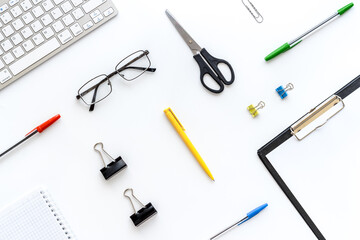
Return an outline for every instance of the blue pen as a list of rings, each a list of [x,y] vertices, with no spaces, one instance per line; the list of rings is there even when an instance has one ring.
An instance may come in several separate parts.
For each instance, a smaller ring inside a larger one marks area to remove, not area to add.
[[[222,231],[211,238],[209,239],[212,240],[216,238],[219,237],[224,234],[231,230],[235,227],[240,225],[249,220],[255,216],[268,206],[268,204],[266,203],[253,210],[247,214],[247,216],[234,224]]]

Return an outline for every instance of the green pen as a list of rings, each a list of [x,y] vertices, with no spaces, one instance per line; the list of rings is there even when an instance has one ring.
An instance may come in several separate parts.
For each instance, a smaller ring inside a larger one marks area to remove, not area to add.
[[[295,39],[293,41],[286,43],[265,57],[265,60],[268,61],[296,46],[298,44],[307,36],[321,27],[335,18],[343,14],[355,5],[351,3],[340,9],[339,10],[331,16],[311,29]]]

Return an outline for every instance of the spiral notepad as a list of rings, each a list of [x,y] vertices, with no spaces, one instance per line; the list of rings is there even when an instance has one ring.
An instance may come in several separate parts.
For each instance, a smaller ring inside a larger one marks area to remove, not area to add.
[[[31,193],[20,200],[0,211],[0,239],[3,240],[74,240],[75,238],[65,221],[63,217],[46,191],[40,189]]]

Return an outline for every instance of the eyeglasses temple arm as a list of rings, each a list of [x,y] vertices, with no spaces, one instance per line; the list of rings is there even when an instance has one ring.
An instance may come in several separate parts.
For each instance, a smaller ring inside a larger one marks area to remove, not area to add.
[[[125,68],[124,69],[123,67],[121,71],[119,70],[116,72],[120,72],[125,70],[127,69],[131,69],[143,71],[154,72],[156,71],[156,68],[148,68],[140,67],[130,66]]]
[[[149,50],[148,52],[147,50],[142,53],[142,54],[130,61],[121,68],[116,71],[119,72],[120,72],[127,68],[128,66],[140,59],[144,56],[147,56],[149,54]]]
[[[127,69],[133,69],[142,71],[155,72],[156,70],[156,68],[151,68],[137,67],[132,66],[128,67],[124,67],[120,69],[115,71],[108,75],[108,78],[110,78],[115,75],[118,74],[123,71]]]
[[[92,100],[93,103],[90,105],[89,111],[92,112],[94,110],[95,106],[96,97],[98,89],[98,86],[97,86],[94,91],[94,94]]]

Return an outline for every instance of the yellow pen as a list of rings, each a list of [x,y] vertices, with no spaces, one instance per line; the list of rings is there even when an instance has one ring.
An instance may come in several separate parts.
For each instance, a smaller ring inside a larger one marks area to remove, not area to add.
[[[200,155],[185,133],[185,129],[184,128],[171,109],[172,108],[169,108],[164,110],[164,112],[168,119],[171,123],[186,145],[196,159],[200,165],[210,178],[214,181],[214,178],[209,169]]]

